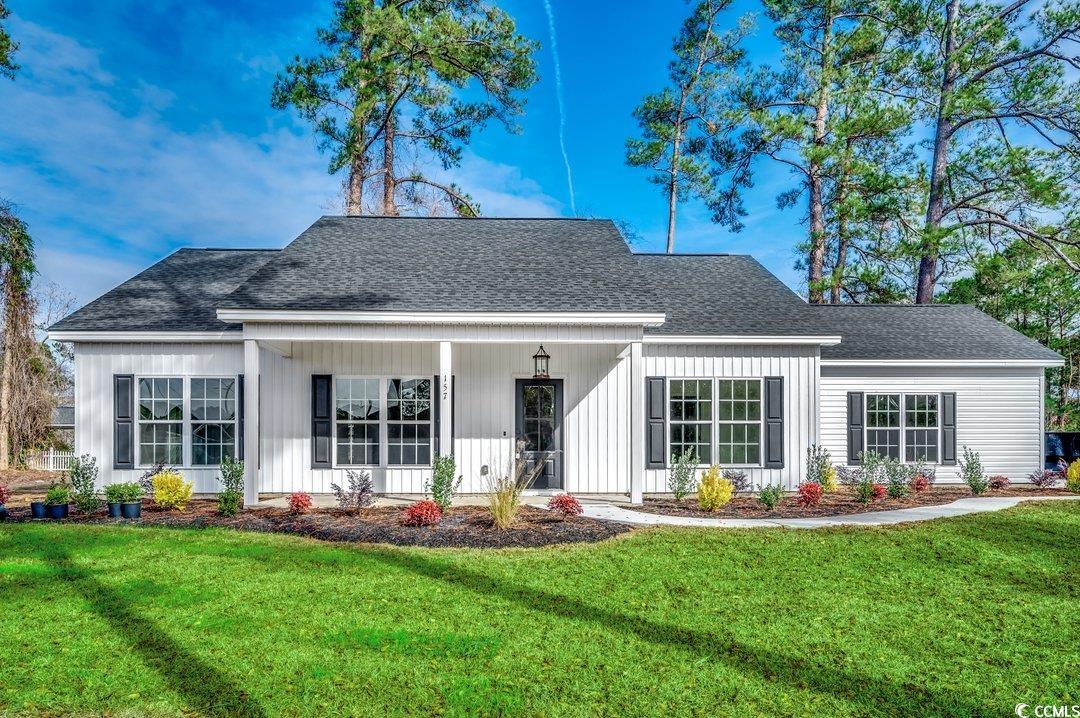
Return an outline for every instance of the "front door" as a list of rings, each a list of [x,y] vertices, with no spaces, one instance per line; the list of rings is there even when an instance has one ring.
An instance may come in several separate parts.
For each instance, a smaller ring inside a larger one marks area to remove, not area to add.
[[[558,489],[563,487],[562,475],[563,459],[562,443],[563,389],[562,380],[550,379],[519,379],[516,383],[516,437],[524,442],[524,457],[527,471],[532,471],[541,461],[544,465],[529,487],[539,489]]]

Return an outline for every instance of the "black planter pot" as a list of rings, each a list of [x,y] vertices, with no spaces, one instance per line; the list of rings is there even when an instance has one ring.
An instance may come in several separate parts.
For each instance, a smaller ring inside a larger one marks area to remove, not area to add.
[[[125,503],[120,504],[123,519],[135,519],[141,517],[141,502]]]
[[[58,505],[50,505],[46,506],[48,518],[53,519],[63,519],[68,517],[69,508],[69,504],[60,504]]]
[[[118,502],[107,502],[108,517],[113,518],[121,518],[121,508],[122,504]]]
[[[5,506],[0,505],[0,523],[8,518],[8,512]]]
[[[34,519],[44,519],[46,516],[46,507],[43,501],[31,502],[31,517]]]

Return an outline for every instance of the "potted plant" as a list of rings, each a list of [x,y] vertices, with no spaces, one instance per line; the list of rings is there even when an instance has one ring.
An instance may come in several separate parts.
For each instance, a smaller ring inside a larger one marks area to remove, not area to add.
[[[0,484],[0,521],[6,520],[7,516],[6,502],[10,497],[10,491],[6,485]]]
[[[48,489],[45,498],[45,503],[48,517],[52,519],[62,519],[68,517],[70,494],[70,490],[66,485],[60,484],[55,484]]]
[[[31,507],[31,517],[34,519],[42,519],[46,518],[46,506],[44,500],[40,500],[36,501],[32,501],[30,505]]]
[[[131,482],[132,483],[121,484],[122,489],[121,498],[121,514],[124,519],[136,519],[141,517],[141,508],[142,488],[139,483]]]
[[[125,496],[125,484],[116,483],[105,486],[105,498],[107,505],[108,516],[111,518],[121,518],[121,508],[122,502]]]

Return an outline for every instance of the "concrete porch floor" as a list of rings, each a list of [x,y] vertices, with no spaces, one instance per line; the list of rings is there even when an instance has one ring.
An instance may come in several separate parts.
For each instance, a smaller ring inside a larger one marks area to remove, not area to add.
[[[374,506],[405,506],[429,497],[422,494],[378,494]],[[629,505],[629,496],[621,494],[591,494],[576,496],[582,504],[619,505]],[[488,494],[455,494],[453,502],[455,506],[488,506]],[[531,506],[544,507],[556,492],[527,492],[522,497],[522,503]],[[288,506],[288,494],[260,494],[259,506],[276,507],[283,508]],[[336,506],[335,497],[331,494],[311,494],[314,506],[318,508],[328,508]]]

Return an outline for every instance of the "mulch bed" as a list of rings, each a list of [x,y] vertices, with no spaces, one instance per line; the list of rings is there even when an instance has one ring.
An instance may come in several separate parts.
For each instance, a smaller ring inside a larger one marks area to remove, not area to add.
[[[602,541],[631,530],[630,526],[582,517],[563,518],[551,512],[526,506],[520,509],[515,525],[505,530],[495,529],[485,506],[451,507],[437,527],[409,527],[399,524],[405,507],[377,507],[358,510],[315,509],[308,513],[296,515],[283,508],[264,508],[244,509],[232,518],[218,515],[216,500],[197,499],[191,502],[183,513],[158,507],[148,500],[144,502],[141,519],[134,521],[108,518],[104,509],[86,517],[73,511],[65,523],[115,524],[133,524],[187,528],[225,527],[240,530],[292,534],[328,541],[389,544],[406,546],[495,548],[544,546],[558,544]],[[31,521],[29,508],[11,508],[9,520],[17,522]]]
[[[815,507],[803,507],[798,504],[796,494],[788,495],[771,511],[759,502],[756,496],[739,496],[716,512],[700,510],[694,494],[679,502],[671,498],[645,498],[643,506],[630,508],[650,513],[707,518],[755,518],[759,519],[823,517],[946,504],[962,498],[971,498],[973,494],[967,486],[951,485],[939,485],[918,493],[913,492],[901,499],[887,497],[863,506],[848,489],[842,486],[837,492],[824,495],[820,504]],[[1019,497],[1076,495],[1064,489],[1039,489],[1035,487],[1012,486],[1005,489],[988,491],[981,496],[988,497]]]

